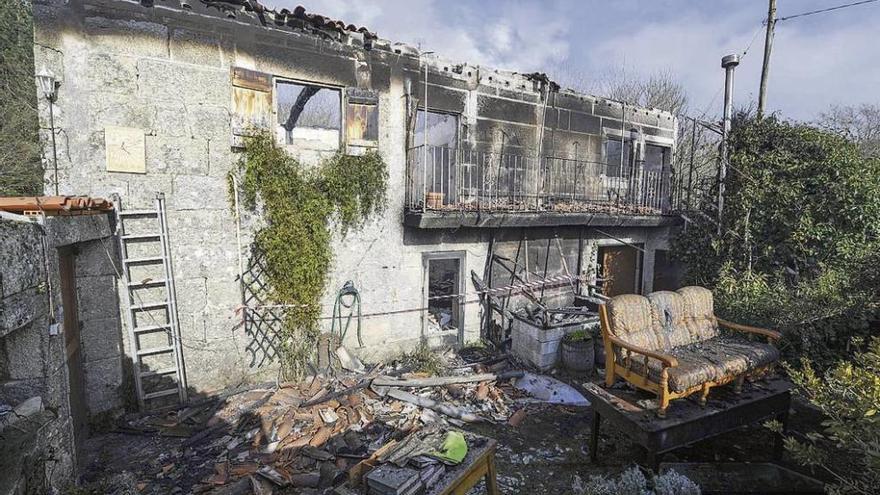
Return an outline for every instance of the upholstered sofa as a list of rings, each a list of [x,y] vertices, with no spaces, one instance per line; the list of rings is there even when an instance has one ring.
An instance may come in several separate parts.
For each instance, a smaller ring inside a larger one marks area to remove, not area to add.
[[[714,316],[713,295],[707,288],[692,286],[682,288],[675,292],[661,291],[645,296],[632,294],[616,296],[600,307],[601,328],[606,352],[606,385],[611,387],[619,376],[636,387],[657,393],[659,401],[658,415],[664,418],[671,400],[701,392],[700,403],[705,406],[711,387],[734,382],[735,391],[740,392],[744,378],[757,376],[771,370],[780,353],[773,344],[781,335],[776,331],[728,322]]]

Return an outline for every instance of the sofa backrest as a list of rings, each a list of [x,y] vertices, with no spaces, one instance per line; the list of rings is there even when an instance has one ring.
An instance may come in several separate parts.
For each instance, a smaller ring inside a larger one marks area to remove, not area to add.
[[[679,293],[671,291],[658,291],[648,295],[653,315],[660,327],[660,334],[664,350],[668,351],[675,347],[690,344],[697,340],[696,336],[691,334],[687,324],[687,316],[684,299]]]
[[[673,348],[710,339],[720,334],[714,314],[712,291],[702,287],[690,286],[674,291],[661,291],[655,292],[646,297],[634,294],[616,296],[606,303],[605,307],[609,325],[609,331],[626,342],[649,350],[662,351],[669,351]]]
[[[609,330],[615,335],[625,341],[636,346],[655,351],[663,349],[663,342],[660,337],[661,333],[659,322],[654,316],[650,301],[644,296],[633,294],[626,294],[614,297],[605,304],[609,326]]]
[[[692,338],[696,341],[703,341],[717,336],[720,332],[714,314],[713,294],[710,290],[703,287],[695,286],[688,286],[675,291],[682,297],[684,304],[685,316],[685,323]]]

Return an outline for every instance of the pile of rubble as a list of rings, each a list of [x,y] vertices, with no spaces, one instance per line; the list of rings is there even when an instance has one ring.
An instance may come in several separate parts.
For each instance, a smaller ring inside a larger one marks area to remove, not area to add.
[[[192,485],[192,493],[228,494],[273,493],[289,489],[296,493],[368,493],[360,478],[376,464],[376,452],[392,441],[400,442],[416,431],[450,432],[467,423],[480,422],[519,424],[525,415],[524,404],[538,400],[516,386],[525,374],[520,371],[489,373],[489,368],[463,367],[449,376],[429,376],[413,373],[390,376],[393,370],[378,367],[367,373],[311,378],[301,383],[286,383],[270,387],[254,389],[168,413],[129,418],[119,429],[129,433],[184,437],[178,449],[162,456],[161,465],[141,478],[138,487],[141,493],[175,493],[173,486]]]

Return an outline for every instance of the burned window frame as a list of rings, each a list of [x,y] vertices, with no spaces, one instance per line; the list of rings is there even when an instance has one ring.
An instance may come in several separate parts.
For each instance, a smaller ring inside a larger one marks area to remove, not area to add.
[[[367,90],[358,88],[346,88],[344,92],[343,111],[342,117],[343,121],[344,134],[343,138],[345,142],[348,153],[356,154],[359,151],[367,149],[374,149],[378,147],[380,138],[380,109],[378,93],[371,90]],[[350,134],[350,127],[351,123],[349,117],[350,113],[354,107],[362,107],[367,109],[367,117],[368,121],[365,130],[370,128],[369,120],[374,120],[375,137],[355,137]]]
[[[345,108],[344,87],[299,79],[275,76],[273,82],[273,108],[276,115],[275,123],[276,135],[279,141],[286,146],[296,146],[295,140],[292,136],[293,129],[289,130],[280,122],[280,111],[279,86],[285,84],[291,84],[306,87],[313,87],[335,91],[338,97],[338,117],[337,140],[335,147],[331,150],[317,150],[320,151],[338,151],[343,148],[345,141]],[[293,126],[294,130],[297,126]]]
[[[417,137],[420,132],[424,132],[424,126],[419,126],[418,118],[421,113],[449,116],[454,118],[454,129],[455,131],[452,146],[448,147],[457,153],[462,143],[463,126],[462,121],[463,121],[462,114],[458,112],[435,108],[418,107],[414,109],[414,113],[411,148],[419,148],[425,144],[424,139],[420,141]],[[438,145],[431,145],[429,142],[428,146],[440,146]]]

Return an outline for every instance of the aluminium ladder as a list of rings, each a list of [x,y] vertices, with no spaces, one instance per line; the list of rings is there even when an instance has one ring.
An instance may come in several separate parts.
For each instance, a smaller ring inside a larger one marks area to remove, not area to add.
[[[167,401],[156,401],[161,398],[177,395],[180,404],[187,402],[187,385],[181,345],[174,277],[171,261],[164,193],[157,193],[154,203],[154,209],[136,210],[122,210],[119,195],[115,196],[116,230],[122,264],[122,276],[125,287],[127,306],[126,312],[129,344],[138,403],[141,410],[148,409],[158,402],[160,407],[169,405]],[[132,267],[156,267],[160,265],[163,269],[161,276],[132,281]],[[153,288],[153,298],[158,291],[165,300],[145,301],[141,293]],[[156,366],[152,369],[145,363],[145,359],[163,360],[161,366]],[[133,249],[148,254],[133,256],[129,254]],[[125,224],[134,224],[128,228],[140,227],[137,232],[130,232]],[[153,340],[153,344],[141,343],[142,340]]]

